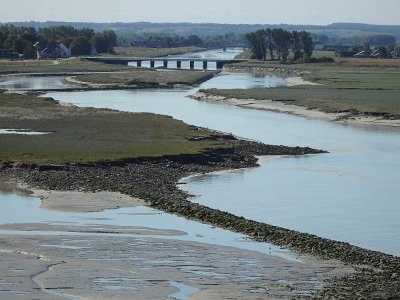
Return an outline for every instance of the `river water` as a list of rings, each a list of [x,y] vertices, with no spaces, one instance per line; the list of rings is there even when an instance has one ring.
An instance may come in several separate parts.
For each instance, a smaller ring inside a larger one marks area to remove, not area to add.
[[[248,218],[337,240],[349,242],[355,245],[400,256],[400,219],[398,215],[400,211],[400,131],[396,129],[366,128],[314,120],[278,113],[240,108],[234,106],[196,101],[186,98],[199,89],[163,90],[65,92],[48,93],[47,96],[80,106],[104,107],[133,112],[149,112],[170,115],[187,123],[232,133],[238,136],[268,143],[292,146],[307,146],[327,150],[329,154],[294,157],[260,158],[260,167],[258,168],[195,176],[184,179],[186,190],[195,195],[194,201]],[[284,80],[274,76],[256,77],[249,74],[229,74],[216,77],[203,84],[199,88],[235,88],[268,87],[285,84]],[[204,55],[219,55],[213,52]],[[52,79],[42,78],[47,81]]]

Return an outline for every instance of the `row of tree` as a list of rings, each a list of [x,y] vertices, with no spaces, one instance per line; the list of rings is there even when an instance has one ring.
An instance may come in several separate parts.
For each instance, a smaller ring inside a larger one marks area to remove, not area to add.
[[[229,33],[222,35],[214,35],[201,37],[197,35],[180,36],[176,34],[149,32],[145,32],[139,35],[137,34],[133,35],[123,34],[119,35],[119,44],[127,46],[159,47],[177,47],[194,46],[210,48],[224,47],[242,45],[246,45],[246,38],[244,34]]]
[[[192,35],[185,37],[174,34],[156,33],[146,33],[140,36],[136,36],[131,39],[130,44],[132,46],[136,46],[156,48],[182,47],[189,46],[203,46],[203,40],[196,35]],[[126,44],[126,37],[121,37],[122,44]]]
[[[261,60],[266,60],[268,52],[271,60],[275,60],[275,54],[277,55],[277,59],[283,62],[288,60],[290,50],[293,50],[293,60],[296,61],[302,60],[308,62],[312,56],[314,45],[312,37],[311,39],[311,34],[305,31],[289,31],[281,29],[265,29],[259,30],[247,34],[246,37],[253,54],[253,58]]]
[[[77,29],[71,26],[58,26],[43,28],[37,30],[33,27],[18,27],[7,24],[0,27],[0,48],[19,53],[28,59],[36,57],[36,52],[46,49],[50,52],[56,53],[56,49],[60,43],[71,49],[72,55],[85,55],[90,54],[93,48],[99,53],[112,53],[117,43],[117,36],[113,30],[108,30],[101,32],[94,32],[94,30],[89,28]]]

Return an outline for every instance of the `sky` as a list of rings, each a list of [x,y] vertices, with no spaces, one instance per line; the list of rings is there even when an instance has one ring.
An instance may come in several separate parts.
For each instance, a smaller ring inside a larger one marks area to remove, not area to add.
[[[50,21],[99,22],[136,22],[140,21],[159,22],[227,23],[232,24],[240,23],[245,24],[309,24],[324,25],[336,22],[366,23],[373,24],[400,25],[400,0],[284,0],[168,0],[58,0],[0,0],[0,22],[25,21]]]

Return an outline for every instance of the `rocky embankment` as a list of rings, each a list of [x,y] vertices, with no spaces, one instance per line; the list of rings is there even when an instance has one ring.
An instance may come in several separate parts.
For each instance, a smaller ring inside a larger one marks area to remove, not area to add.
[[[337,259],[350,264],[359,266],[358,272],[329,282],[318,297],[322,299],[400,299],[400,258],[374,251],[364,249],[342,242],[334,241],[246,219],[229,213],[190,202],[188,194],[177,187],[178,181],[183,177],[197,173],[205,173],[214,171],[257,166],[257,160],[253,155],[298,155],[324,153],[324,151],[308,148],[265,145],[257,142],[238,140],[232,136],[216,134],[210,138],[227,143],[227,148],[205,152],[201,154],[183,155],[155,158],[143,158],[103,163],[54,166],[44,166],[4,164],[0,166],[0,177],[12,180],[19,180],[32,186],[48,190],[112,191],[119,192],[146,200],[149,205],[158,209],[231,230],[243,233],[258,241],[265,241],[325,259]]]

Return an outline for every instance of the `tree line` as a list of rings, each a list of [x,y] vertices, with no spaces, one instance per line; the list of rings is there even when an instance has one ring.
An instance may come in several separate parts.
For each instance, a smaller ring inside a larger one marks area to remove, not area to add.
[[[281,29],[264,29],[246,34],[246,37],[254,58],[261,60],[266,60],[268,53],[271,60],[275,60],[275,54],[280,62],[287,62],[289,56],[290,50],[293,51],[293,61],[300,61],[309,62],[313,52],[314,44],[310,33],[305,31],[289,31]]]
[[[131,34],[123,33],[119,35],[119,44],[126,46],[136,46],[157,48],[176,47],[197,46],[199,47],[212,48],[242,45],[246,44],[246,39],[244,34],[226,33],[227,34],[202,36],[196,35],[181,36],[173,33],[153,32],[145,32],[140,34]]]
[[[0,26],[0,48],[22,54],[24,58],[29,59],[36,58],[37,52],[46,49],[56,57],[58,52],[56,50],[60,43],[61,43],[71,50],[71,55],[86,55],[90,54],[93,48],[99,53],[112,53],[117,43],[117,36],[113,30],[106,30],[102,32],[96,32],[92,29],[88,28],[77,29],[71,26],[57,26],[35,29],[34,27],[14,26],[10,24]]]

